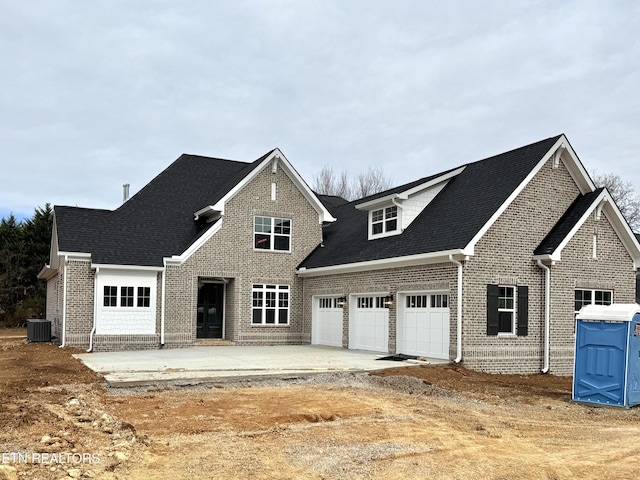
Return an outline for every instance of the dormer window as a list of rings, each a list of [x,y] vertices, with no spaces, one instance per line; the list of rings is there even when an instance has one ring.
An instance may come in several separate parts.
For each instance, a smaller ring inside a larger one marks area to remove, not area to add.
[[[385,208],[371,211],[371,236],[377,236],[398,231],[398,206],[391,206]]]
[[[355,205],[356,209],[368,212],[367,236],[369,240],[373,240],[395,235],[399,235],[410,226],[415,219],[419,217],[428,206],[447,185],[450,180],[460,174],[467,167],[461,167],[441,175],[432,177],[405,189],[399,187],[381,196],[375,196],[371,199]]]

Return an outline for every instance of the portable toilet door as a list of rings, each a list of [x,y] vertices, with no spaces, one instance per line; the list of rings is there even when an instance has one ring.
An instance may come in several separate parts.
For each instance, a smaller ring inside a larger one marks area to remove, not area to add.
[[[628,407],[640,404],[640,304],[614,304],[609,306],[592,305],[584,307],[577,315],[575,354],[574,359],[573,400],[583,402],[614,406]]]

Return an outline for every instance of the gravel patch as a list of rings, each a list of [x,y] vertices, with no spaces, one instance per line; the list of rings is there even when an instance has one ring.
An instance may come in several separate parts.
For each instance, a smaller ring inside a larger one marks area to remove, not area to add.
[[[434,448],[423,448],[413,445],[391,442],[363,444],[352,444],[342,445],[319,442],[315,442],[309,445],[286,449],[285,452],[295,459],[295,463],[323,478],[375,478],[380,471],[380,461],[392,459],[401,456],[424,453],[434,450]]]

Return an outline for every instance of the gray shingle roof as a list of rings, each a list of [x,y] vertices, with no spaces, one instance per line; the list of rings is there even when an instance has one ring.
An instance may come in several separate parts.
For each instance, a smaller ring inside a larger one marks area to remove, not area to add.
[[[498,155],[466,165],[464,171],[451,179],[447,185],[402,234],[368,241],[368,212],[355,209],[355,205],[393,193],[401,192],[443,174],[425,178],[378,194],[333,208],[332,213],[338,220],[323,230],[324,234],[323,246],[316,249],[301,263],[300,267],[314,268],[377,260],[418,254],[431,253],[465,248],[491,217],[523,181],[561,136],[556,136]]]
[[[194,221],[193,214],[202,208],[216,203],[270,154],[273,150],[251,163],[234,161],[184,154],[124,204],[114,211],[55,206],[55,214],[60,251],[91,253],[93,263],[104,264],[163,266],[163,258],[181,254],[212,225],[202,220]],[[323,229],[324,236],[323,245],[310,254],[301,266],[312,268],[464,248],[526,177],[559,138],[557,136],[467,165],[464,171],[450,180],[448,184],[401,235],[368,241],[367,236],[368,212],[356,209],[355,205],[394,193],[402,192],[442,175],[446,172],[420,179],[354,202],[347,202],[339,197],[319,196],[322,202],[338,220]]]
[[[129,200],[114,211],[58,206],[54,207],[57,229],[59,250],[67,252],[78,252],[91,253],[93,263],[106,264],[153,266],[162,266],[164,257],[181,254],[212,225],[203,220],[195,221],[193,214],[205,206],[215,204],[269,155],[273,150],[251,163],[242,162],[184,154],[180,157]]]

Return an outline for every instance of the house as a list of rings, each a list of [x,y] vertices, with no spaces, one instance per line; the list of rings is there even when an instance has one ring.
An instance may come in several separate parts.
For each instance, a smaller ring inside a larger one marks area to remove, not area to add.
[[[434,175],[353,202],[314,193],[278,148],[249,163],[184,154],[116,211],[55,206],[50,261],[38,275],[47,280],[47,315],[62,344],[97,351],[186,347],[210,336],[245,345],[282,344],[312,344],[449,359],[488,372],[548,372],[571,374],[576,311],[586,304],[627,303],[635,299],[636,270],[640,265],[640,245],[607,191],[596,188],[564,134]]]

